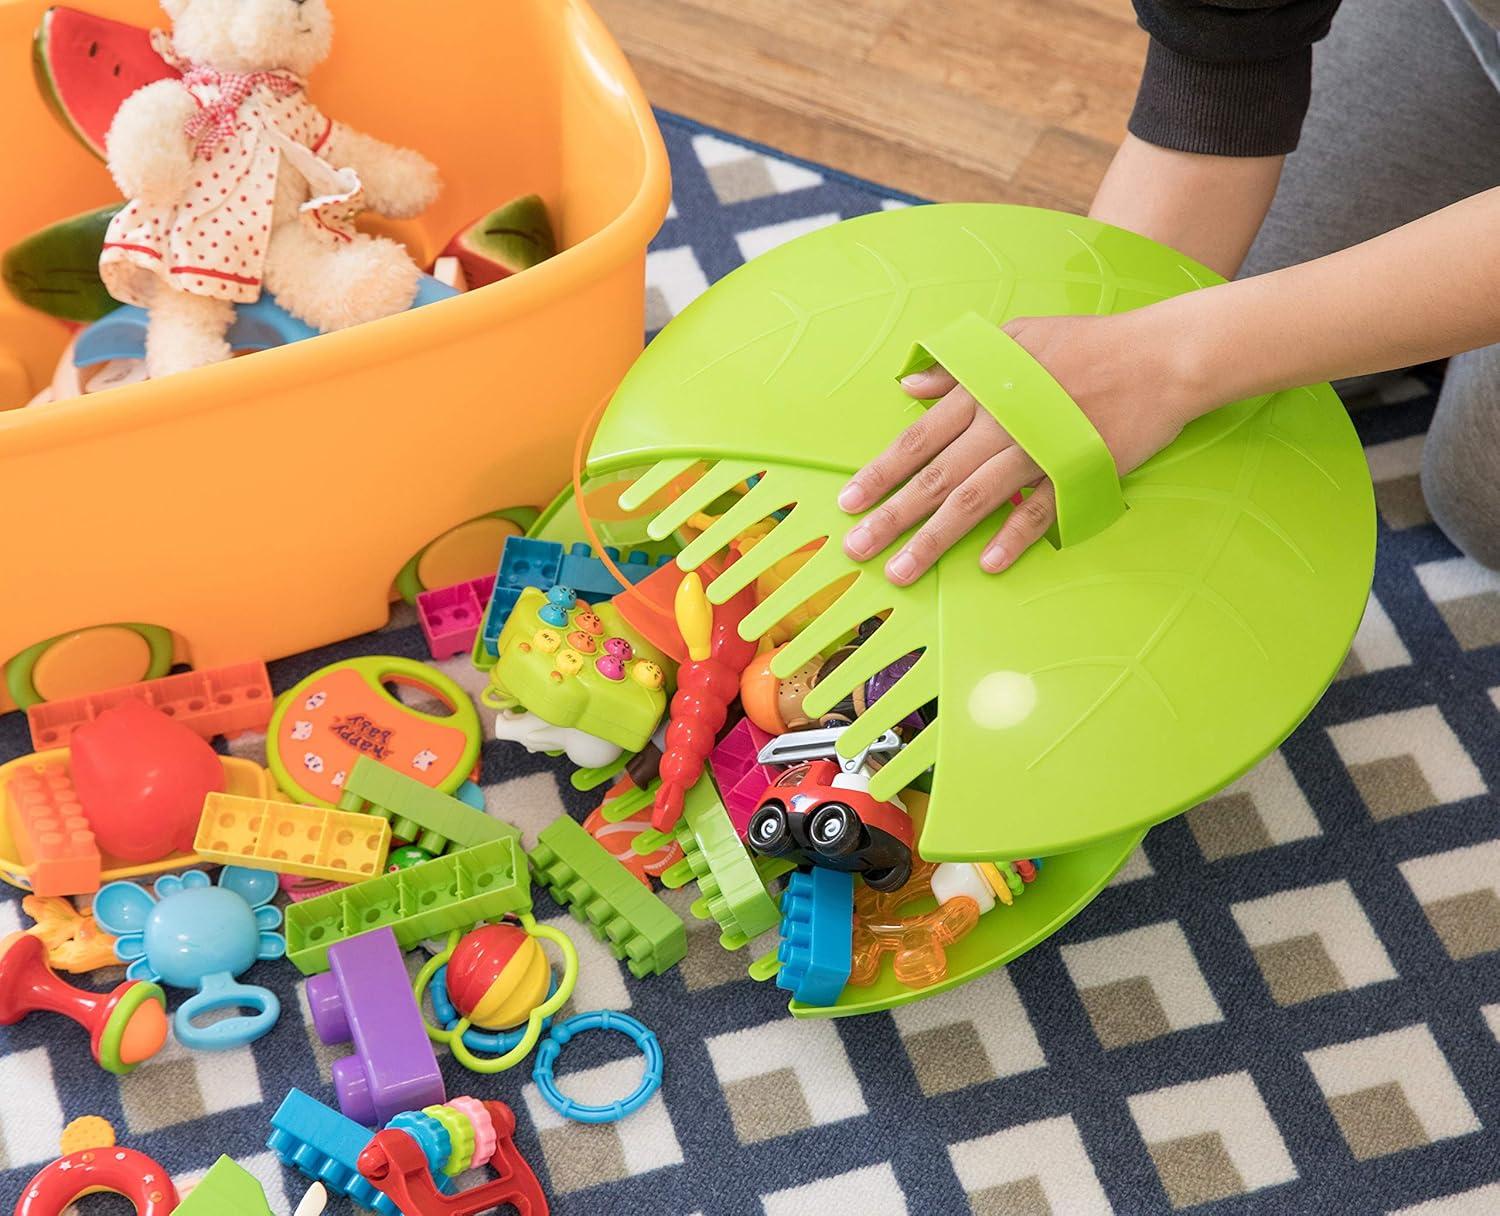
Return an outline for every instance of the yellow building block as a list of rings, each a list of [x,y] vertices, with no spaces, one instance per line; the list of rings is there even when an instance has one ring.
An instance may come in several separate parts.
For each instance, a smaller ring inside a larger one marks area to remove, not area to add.
[[[352,884],[382,873],[390,843],[390,823],[362,814],[213,792],[206,797],[194,849],[205,860],[227,864],[235,864],[305,877]]]

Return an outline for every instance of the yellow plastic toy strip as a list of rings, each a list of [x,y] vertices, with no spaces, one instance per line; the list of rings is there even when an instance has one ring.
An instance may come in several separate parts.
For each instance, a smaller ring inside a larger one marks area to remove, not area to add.
[[[194,849],[205,860],[227,864],[236,864],[304,877],[339,882],[358,882],[382,873],[390,844],[390,822],[365,814],[250,798],[213,792],[206,797]]]

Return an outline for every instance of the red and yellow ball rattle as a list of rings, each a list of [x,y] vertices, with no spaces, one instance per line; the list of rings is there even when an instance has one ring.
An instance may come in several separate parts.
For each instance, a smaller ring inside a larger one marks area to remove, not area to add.
[[[518,925],[503,922],[479,926],[462,939],[447,964],[446,980],[449,997],[458,1013],[480,1028],[495,1030],[508,1029],[521,1024],[546,997],[550,979],[550,967],[539,942]]]

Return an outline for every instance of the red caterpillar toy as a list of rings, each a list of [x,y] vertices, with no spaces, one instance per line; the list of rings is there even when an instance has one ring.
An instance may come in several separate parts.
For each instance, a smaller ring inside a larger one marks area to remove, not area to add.
[[[664,751],[659,768],[661,783],[655,795],[652,823],[657,830],[670,831],[681,815],[686,792],[699,780],[705,763],[726,720],[729,708],[739,694],[740,675],[757,653],[758,643],[740,638],[738,627],[757,602],[753,582],[716,609],[709,604],[700,576],[691,572],[680,582],[673,605],[676,619],[689,655],[677,672],[677,689],[670,704]]]

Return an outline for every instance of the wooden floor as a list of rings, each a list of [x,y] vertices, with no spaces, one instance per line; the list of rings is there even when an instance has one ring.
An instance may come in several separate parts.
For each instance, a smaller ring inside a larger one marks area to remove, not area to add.
[[[932,199],[1020,202],[1083,211],[1123,132],[1145,51],[1145,37],[1135,24],[1130,0],[593,0],[634,64],[649,97],[658,105],[769,145]]]

